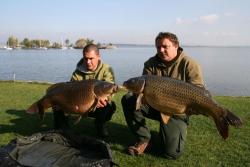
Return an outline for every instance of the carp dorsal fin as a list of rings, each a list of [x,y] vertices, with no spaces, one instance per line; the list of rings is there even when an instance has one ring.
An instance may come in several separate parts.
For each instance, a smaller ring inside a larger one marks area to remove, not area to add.
[[[47,88],[46,93],[48,94],[56,90],[56,88],[61,88],[62,90],[63,86],[68,82],[59,82],[61,83],[57,83],[53,84]]]
[[[204,91],[204,95],[209,98],[212,98],[212,94],[208,91],[210,90],[207,90],[207,89],[203,87],[199,87],[200,89]]]
[[[196,85],[193,84],[194,86],[202,91],[204,91],[204,95],[209,98],[212,98],[212,94],[208,91],[210,90],[207,90],[204,86],[200,84]]]
[[[143,93],[140,93],[137,98],[136,103],[136,110],[139,110],[141,108],[142,102]]]

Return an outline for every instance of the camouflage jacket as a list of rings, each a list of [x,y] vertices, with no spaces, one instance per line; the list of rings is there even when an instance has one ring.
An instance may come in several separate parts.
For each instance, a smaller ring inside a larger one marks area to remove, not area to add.
[[[115,81],[114,73],[112,67],[107,64],[105,64],[100,61],[97,68],[94,72],[90,71],[87,70],[83,62],[83,59],[81,59],[77,64],[77,66],[75,70],[72,75],[71,80],[72,81],[77,81],[91,79],[95,79],[105,81],[112,83],[116,82]]]
[[[156,55],[153,57],[149,58],[144,64],[143,75],[152,75],[165,76],[185,81],[186,82],[194,84],[198,86],[204,87],[203,77],[202,74],[200,65],[193,59],[184,53],[182,48],[179,48],[177,57],[173,60],[171,62],[165,63]]]

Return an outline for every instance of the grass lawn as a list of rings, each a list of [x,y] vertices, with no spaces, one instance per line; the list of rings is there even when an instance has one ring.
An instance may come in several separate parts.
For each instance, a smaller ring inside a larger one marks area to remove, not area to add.
[[[212,119],[202,116],[191,116],[187,139],[185,147],[185,153],[177,160],[168,160],[160,156],[154,149],[141,156],[135,157],[127,155],[124,151],[125,148],[134,141],[134,137],[127,128],[121,107],[120,100],[124,93],[117,93],[114,98],[118,107],[116,113],[108,124],[110,136],[107,140],[110,144],[115,162],[119,164],[122,167],[145,167],[186,166],[224,166],[222,167],[250,166],[250,97],[214,97],[222,106],[224,106],[243,119],[243,127],[238,129],[231,127],[229,137],[226,141],[221,138]],[[42,96],[49,85],[47,84],[39,84],[15,82],[0,82],[0,146],[6,145],[11,140],[19,136],[25,136],[30,135],[36,132],[52,129],[53,125],[52,121],[53,119],[51,111],[46,112],[45,119],[42,123],[46,126],[42,126],[38,116],[32,115],[25,113],[26,108]],[[95,136],[95,130],[93,120],[89,118],[83,118],[80,122],[72,128],[77,133],[87,134],[91,136]],[[157,146],[159,124],[155,121],[147,120],[152,132],[153,143]]]

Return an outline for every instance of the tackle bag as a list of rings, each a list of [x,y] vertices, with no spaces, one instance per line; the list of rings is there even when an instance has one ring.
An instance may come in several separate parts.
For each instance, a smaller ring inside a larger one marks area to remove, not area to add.
[[[60,131],[49,131],[47,132],[42,132],[36,133],[28,137],[19,137],[13,140],[7,145],[1,148],[0,149],[0,167],[21,167],[25,166],[32,167],[52,167],[50,166],[65,167],[109,167],[114,165],[112,158],[111,150],[108,144],[101,140],[96,139],[88,136],[80,135],[76,135],[72,133],[67,133]]]

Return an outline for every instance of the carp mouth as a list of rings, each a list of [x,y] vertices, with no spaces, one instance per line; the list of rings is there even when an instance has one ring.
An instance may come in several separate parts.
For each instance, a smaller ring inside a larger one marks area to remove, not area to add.
[[[125,81],[121,87],[125,89],[127,89],[128,85],[127,81]]]
[[[114,85],[113,89],[113,93],[115,93],[119,91],[119,86],[118,85]]]
[[[127,91],[129,90],[125,87],[127,86],[120,85],[118,86],[117,87],[118,90],[116,91]]]
[[[111,85],[113,86],[109,86],[109,90],[108,91],[110,95],[111,95],[118,92],[119,90],[119,86],[115,84]]]
[[[117,92],[118,92],[118,89],[119,91],[118,85],[115,84],[102,81],[102,82],[101,81],[97,82],[94,86],[94,88],[93,92],[97,97],[102,96],[104,95],[109,96]]]
[[[145,79],[142,77],[135,77],[137,78],[132,78],[124,82],[122,87],[126,89],[128,91],[135,93],[139,93],[143,92],[145,84]]]
[[[131,90],[128,88],[132,87],[130,85],[132,84],[128,81],[123,82],[123,85],[120,87],[125,90]]]

